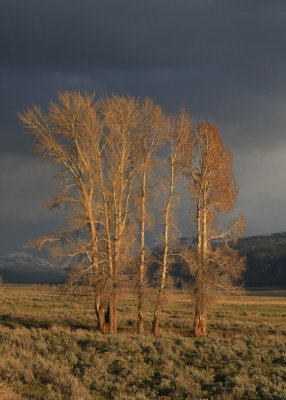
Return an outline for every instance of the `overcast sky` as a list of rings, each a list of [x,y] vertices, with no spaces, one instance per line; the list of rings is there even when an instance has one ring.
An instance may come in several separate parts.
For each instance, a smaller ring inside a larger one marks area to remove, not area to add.
[[[22,245],[30,238],[47,232],[62,222],[61,214],[44,211],[42,204],[54,190],[53,173],[48,166],[42,164],[31,154],[32,146],[31,138],[24,136],[16,114],[36,104],[46,106],[59,90],[87,90],[98,94],[113,93],[151,97],[167,111],[175,111],[183,103],[195,120],[203,119],[217,124],[226,145],[234,154],[234,168],[240,191],[237,210],[245,214],[248,220],[248,235],[286,231],[286,14],[286,0],[47,0],[0,0],[0,130],[1,134],[0,163],[0,254],[21,250]],[[184,222],[181,234],[188,235],[188,225]]]

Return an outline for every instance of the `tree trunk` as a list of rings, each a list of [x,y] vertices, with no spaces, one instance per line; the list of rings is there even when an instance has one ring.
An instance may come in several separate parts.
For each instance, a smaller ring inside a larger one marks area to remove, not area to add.
[[[114,311],[113,300],[112,293],[109,299],[108,310],[108,333],[110,334],[114,334]]]
[[[102,333],[106,333],[107,329],[107,320],[106,322],[107,307],[102,305],[101,299],[99,295],[96,295],[96,293],[94,293],[94,306],[95,312],[97,319],[97,330]]]
[[[196,279],[196,283],[194,291],[195,303],[194,329],[194,335],[197,337],[203,337],[207,335],[207,303],[206,284],[205,280],[206,278],[203,271],[204,265],[200,263]]]
[[[143,168],[142,182],[141,205],[141,216],[140,239],[140,262],[139,271],[138,294],[138,305],[137,328],[137,334],[144,334],[144,317],[143,313],[144,299],[144,286],[145,264],[145,229],[146,207],[146,187],[147,169],[145,164]]]
[[[112,334],[117,334],[118,330],[117,304],[118,296],[117,289],[118,291],[118,285],[117,278],[118,280],[117,272],[119,263],[120,245],[120,240],[118,240],[118,226],[116,229],[116,237],[114,243],[114,258],[112,274],[110,302],[109,301],[110,309],[109,307],[110,323],[110,328],[109,332]]]
[[[107,324],[108,328],[108,333],[111,334],[117,334],[118,329],[117,328],[117,288],[116,277],[113,275],[111,278],[111,288],[108,301],[108,305],[105,312],[105,323]],[[115,262],[113,266],[115,269]]]
[[[194,323],[194,335],[197,337],[205,337],[207,334],[207,323],[206,312],[198,309],[196,308],[195,312]]]
[[[157,335],[159,332],[160,313],[159,305],[157,303],[157,305],[154,311],[154,317],[152,325],[152,330],[154,335]]]
[[[153,331],[154,335],[158,334],[159,326],[159,317],[161,309],[163,294],[165,287],[166,280],[169,248],[169,240],[170,210],[173,194],[174,196],[175,175],[175,171],[174,167],[175,159],[174,150],[172,146],[172,152],[170,162],[170,184],[169,193],[167,201],[164,212],[164,249],[160,285],[157,297],[157,302],[154,310]]]
[[[195,306],[194,329],[194,335],[197,337],[203,337],[207,335],[207,324],[206,291],[205,284],[206,286],[206,277],[207,255],[207,217],[206,198],[206,194],[204,188],[200,188],[200,192],[199,197],[197,203],[197,214],[196,218],[197,226],[197,274],[195,280]]]
[[[118,324],[117,307],[117,286],[115,282],[113,289],[112,298],[112,308],[111,313],[113,320],[113,334],[115,334],[115,336],[118,332]]]
[[[157,297],[157,299],[154,311],[154,316],[152,329],[154,335],[158,334],[159,326],[159,319],[161,308],[163,298],[163,294],[165,287],[166,278],[167,270],[168,244],[169,246],[168,239],[169,239],[168,234],[169,230],[168,217],[166,218],[165,227],[165,240],[164,251],[162,268],[160,285]],[[167,211],[169,211],[169,208],[167,208]]]

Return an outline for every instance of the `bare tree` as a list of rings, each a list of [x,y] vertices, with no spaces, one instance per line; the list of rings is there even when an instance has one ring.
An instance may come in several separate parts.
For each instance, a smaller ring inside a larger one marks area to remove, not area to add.
[[[132,201],[132,187],[134,179],[135,155],[132,139],[138,123],[138,100],[115,96],[97,102],[89,95],[77,93],[65,93],[59,95],[58,103],[51,103],[46,115],[37,106],[20,116],[28,134],[35,138],[35,150],[46,160],[60,167],[60,191],[51,204],[51,208],[63,205],[69,210],[68,227],[52,236],[39,238],[36,242],[39,246],[50,245],[54,255],[72,260],[73,266],[71,278],[74,281],[88,281],[93,290],[94,306],[99,328],[103,332],[107,330],[111,333],[117,333],[117,306],[118,276],[120,265],[124,260],[130,240],[126,241],[128,235],[130,210]]]
[[[68,258],[74,265],[72,280],[88,280],[93,288],[94,294],[94,305],[99,329],[104,331],[103,319],[100,313],[101,305],[99,275],[103,275],[104,264],[99,251],[99,237],[102,230],[102,223],[100,214],[97,207],[100,200],[100,192],[97,186],[98,166],[98,161],[95,156],[100,150],[101,130],[96,108],[93,97],[86,94],[64,92],[58,96],[58,103],[51,103],[46,114],[36,107],[19,116],[26,129],[26,132],[34,137],[36,152],[40,154],[44,160],[59,166],[60,170],[58,175],[60,179],[59,191],[57,195],[49,205],[51,209],[63,205],[69,210],[68,226],[54,235],[40,238],[34,242],[40,246],[49,245],[54,255],[60,258]]]
[[[94,308],[99,330],[103,332],[117,333],[118,320],[117,311],[118,295],[123,270],[134,253],[134,246],[137,238],[139,245],[138,289],[138,312],[137,325],[138,333],[144,333],[144,292],[146,261],[145,236],[148,212],[147,203],[156,151],[163,136],[168,136],[170,145],[168,193],[164,207],[164,246],[160,282],[154,314],[153,332],[158,332],[159,318],[168,269],[171,213],[174,197],[174,188],[179,157],[180,172],[188,181],[187,186],[196,204],[197,243],[195,249],[195,258],[189,253],[184,254],[194,275],[195,312],[194,329],[197,336],[206,334],[206,314],[211,297],[232,288],[242,269],[242,261],[229,244],[238,237],[242,230],[243,218],[237,219],[228,229],[220,230],[217,223],[220,214],[231,211],[236,200],[237,186],[232,176],[230,152],[225,149],[215,126],[204,123],[199,124],[197,129],[192,130],[189,115],[183,110],[176,121],[168,122],[161,109],[149,99],[141,100],[129,97],[113,96],[96,101],[92,95],[67,92],[59,95],[58,102],[50,104],[46,114],[37,106],[19,116],[28,134],[33,136],[36,150],[45,160],[58,167],[59,189],[49,208],[64,206],[69,213],[66,227],[52,235],[40,238],[35,243],[40,246],[48,245],[54,256],[67,260],[71,270],[70,281],[87,284],[92,290]],[[139,200],[139,236],[135,231],[136,195]]]
[[[154,154],[157,149],[161,139],[162,133],[164,129],[164,116],[160,107],[154,104],[153,100],[146,98],[141,105],[140,109],[141,117],[141,128],[136,137],[139,160],[138,171],[137,171],[139,178],[139,191],[140,223],[140,250],[138,274],[138,298],[137,331],[140,335],[144,333],[144,297],[146,262],[146,248],[145,243],[146,225],[148,214],[146,206],[149,195],[150,181],[150,176],[152,173],[155,160],[154,159]]]
[[[219,227],[218,220],[220,215],[232,211],[236,200],[238,189],[232,173],[232,157],[230,152],[224,147],[217,128],[213,125],[206,123],[199,123],[196,129],[189,129],[181,138],[180,148],[181,166],[182,175],[188,180],[187,187],[193,198],[196,209],[195,214],[197,239],[194,251],[186,251],[185,257],[191,269],[194,279],[194,299],[195,305],[194,332],[196,336],[205,336],[207,332],[207,309],[218,293],[225,293],[233,290],[244,268],[243,260],[231,246],[231,243],[237,239],[244,229],[244,220],[241,216],[225,229]]]
[[[132,243],[130,239],[130,226],[132,222],[130,217],[132,213],[135,175],[137,163],[136,147],[134,145],[134,138],[140,126],[139,103],[137,99],[114,96],[104,99],[100,106],[102,109],[104,134],[106,139],[104,153],[105,168],[101,172],[101,190],[104,197],[104,207],[105,223],[107,234],[107,248],[110,271],[111,284],[110,305],[110,325],[109,329],[110,333],[117,333],[117,310],[118,288],[118,275],[126,258],[127,251]]]
[[[177,164],[179,153],[179,139],[186,127],[186,122],[183,113],[180,113],[178,117],[171,116],[169,117],[167,126],[165,130],[165,138],[167,139],[169,150],[169,156],[167,162],[168,173],[167,182],[163,182],[167,190],[165,202],[163,206],[163,251],[158,292],[156,298],[154,310],[154,317],[152,326],[153,334],[157,335],[159,328],[160,314],[166,282],[169,262],[170,262],[170,232],[172,227],[171,224],[173,213],[172,214],[175,195],[175,185],[178,173],[177,170]]]

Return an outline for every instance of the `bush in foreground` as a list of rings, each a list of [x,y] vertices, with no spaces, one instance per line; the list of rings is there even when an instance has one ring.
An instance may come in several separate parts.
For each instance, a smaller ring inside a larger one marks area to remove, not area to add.
[[[0,328],[0,378],[6,383],[7,399],[64,400],[90,400],[94,399],[147,400],[164,399],[181,400],[218,399],[222,400],[249,399],[286,400],[286,349],[285,336],[278,335],[265,338],[253,337],[234,337],[226,339],[216,338],[197,339],[174,336],[165,336],[160,338],[119,335],[115,336],[103,335],[82,330],[73,331],[62,328],[53,328],[49,330],[17,328],[18,329]]]

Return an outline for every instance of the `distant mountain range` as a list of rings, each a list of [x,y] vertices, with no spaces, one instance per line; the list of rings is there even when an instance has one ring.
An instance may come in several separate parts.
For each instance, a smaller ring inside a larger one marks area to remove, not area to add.
[[[246,257],[246,261],[247,267],[243,277],[243,280],[246,287],[273,287],[286,288],[286,232],[269,235],[262,235],[240,238],[235,247],[239,250],[240,254]],[[190,278],[190,274],[187,267],[180,260],[170,268],[171,275],[179,287],[181,283],[187,282]],[[194,239],[190,238],[181,238],[178,242],[177,248],[189,246],[194,243]],[[156,276],[156,272],[158,265],[155,261],[151,267],[150,277]],[[160,255],[161,249],[156,247],[153,251],[153,256],[155,260]]]
[[[241,238],[238,242],[236,246],[240,253],[246,257],[247,263],[247,269],[244,275],[244,282],[247,287],[281,287],[286,288],[286,232],[269,235],[263,235]],[[26,252],[17,252],[0,257],[0,275],[5,283],[48,283],[53,284],[62,283],[66,280],[66,276],[59,267],[56,267],[46,260]],[[186,267],[179,262],[171,268],[171,273],[176,282],[183,282],[189,280],[189,273]],[[190,245],[193,239],[187,238],[183,238],[179,240],[180,246]],[[156,262],[151,266],[150,273],[150,278],[156,274]],[[156,259],[160,253],[160,249],[156,248],[152,251]]]
[[[49,262],[39,257],[33,256],[32,254],[25,252],[16,252],[18,253],[13,253],[0,257],[0,275],[5,283],[61,283],[65,281],[66,277],[59,268],[55,267]]]
[[[247,262],[247,268],[244,277],[246,286],[250,287],[261,286],[270,287],[268,286],[286,288],[286,232],[281,233],[277,233],[270,235],[264,235],[241,238],[237,244],[237,248],[241,254],[246,256]]]

